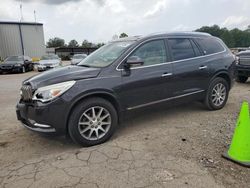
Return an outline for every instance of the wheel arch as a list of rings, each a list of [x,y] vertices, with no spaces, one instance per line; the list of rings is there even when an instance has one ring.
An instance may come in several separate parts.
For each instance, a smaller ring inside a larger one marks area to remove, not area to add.
[[[229,86],[230,89],[232,85],[231,81],[232,82],[230,77],[228,73],[225,71],[219,71],[221,72],[217,72],[212,78],[211,81],[216,78],[218,77],[222,78],[226,80]]]
[[[120,122],[121,118],[121,110],[122,112],[121,106],[114,94],[111,93],[106,91],[96,91],[86,94],[83,95],[77,99],[73,102],[68,113],[67,113],[66,130],[67,134],[68,132],[68,126],[70,115],[77,104],[81,103],[81,102],[90,98],[99,97],[97,98],[102,98],[108,101],[113,105],[117,112],[118,116],[118,122]]]

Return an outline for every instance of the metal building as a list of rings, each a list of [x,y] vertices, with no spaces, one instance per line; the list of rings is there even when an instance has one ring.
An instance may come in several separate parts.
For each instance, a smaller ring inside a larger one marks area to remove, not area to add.
[[[46,48],[44,40],[44,36],[43,25],[42,23],[20,22],[0,22],[0,57],[2,58],[6,58],[7,56],[16,55],[26,55],[31,57],[38,58],[45,54],[45,50]]]

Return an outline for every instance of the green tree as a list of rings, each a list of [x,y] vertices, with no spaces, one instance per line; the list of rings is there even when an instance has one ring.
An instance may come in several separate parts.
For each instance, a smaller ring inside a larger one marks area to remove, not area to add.
[[[246,30],[244,31],[249,32],[250,32],[250,26],[249,24]]]
[[[214,25],[210,27],[208,26],[204,26],[199,29],[196,30],[196,31],[209,33],[214,36],[219,37],[222,33],[222,32],[219,26],[218,25]]]
[[[82,47],[86,48],[90,48],[94,46],[93,43],[89,42],[88,40],[84,40],[82,43]]]
[[[124,38],[129,36],[127,34],[123,32],[123,33],[120,34],[119,38]]]
[[[97,43],[95,46],[98,48],[102,47],[102,46],[106,44],[104,43]]]
[[[79,46],[78,42],[74,39],[72,40],[68,43],[68,47],[78,47]]]
[[[64,39],[62,39],[58,37],[54,37],[54,38],[49,39],[48,43],[47,41],[47,46],[48,48],[55,47],[61,47],[65,46],[65,42]]]
[[[231,48],[235,46],[235,41],[232,34],[231,33],[227,28],[222,28],[222,33],[219,37],[223,40],[228,47]]]
[[[221,38],[225,43],[228,47],[232,48],[233,47],[249,47],[250,45],[250,26],[244,31],[241,30],[237,28],[230,30],[229,30],[226,28],[221,28],[217,25],[215,25],[210,27],[208,26],[204,26],[199,29],[196,30],[196,31],[209,33],[214,36]]]

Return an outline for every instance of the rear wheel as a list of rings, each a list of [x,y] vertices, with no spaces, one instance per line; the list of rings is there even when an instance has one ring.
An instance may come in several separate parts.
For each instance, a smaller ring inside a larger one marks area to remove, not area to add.
[[[229,90],[229,86],[228,82],[225,79],[218,77],[211,81],[211,82],[207,91],[205,100],[205,104],[208,109],[213,110],[217,110],[222,109],[225,105],[227,101],[228,97]]]
[[[247,81],[248,77],[244,76],[237,76],[237,77],[236,81],[240,83],[245,83]]]
[[[117,113],[114,107],[110,102],[105,100],[101,98],[91,98],[84,101],[80,104],[76,106],[70,116],[68,127],[69,134],[72,139],[77,143],[83,146],[90,146],[100,144],[106,141],[111,137],[114,132],[116,127],[117,127],[118,121]]]

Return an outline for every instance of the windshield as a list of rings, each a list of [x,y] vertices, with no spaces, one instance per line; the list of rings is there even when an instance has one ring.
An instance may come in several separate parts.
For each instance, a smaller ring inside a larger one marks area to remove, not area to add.
[[[77,65],[81,66],[100,67],[104,67],[109,65],[113,63],[131,44],[135,42],[133,41],[120,41],[118,42],[112,42],[105,45],[94,52],[90,55],[88,56]]]
[[[42,55],[41,60],[49,60],[56,59],[60,58],[56,55],[51,55],[47,56],[43,56]]]
[[[79,55],[75,55],[74,54],[73,59],[82,59],[88,56],[84,54],[77,54]]]
[[[24,57],[22,56],[12,56],[8,57],[4,60],[6,61],[23,61],[24,59]],[[8,63],[9,63],[10,62],[8,62]]]

